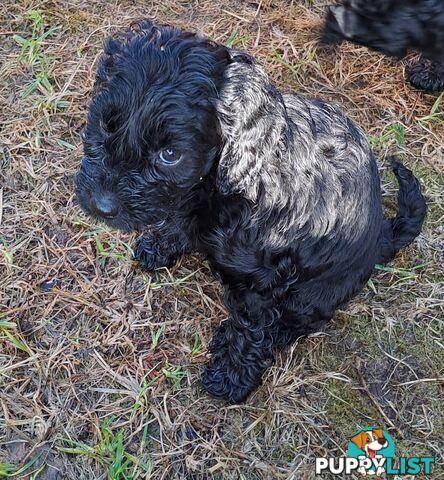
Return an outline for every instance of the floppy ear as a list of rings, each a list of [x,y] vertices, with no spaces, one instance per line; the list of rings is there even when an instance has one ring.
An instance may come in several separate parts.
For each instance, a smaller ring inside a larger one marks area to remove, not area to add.
[[[330,7],[330,11],[332,16],[335,20],[341,33],[342,33],[345,38],[352,38],[355,33],[356,25],[356,14],[351,10],[342,5],[335,5]]]
[[[290,134],[288,119],[281,93],[270,82],[266,74],[250,56],[235,50],[229,50],[231,62],[225,69],[223,84],[216,102],[216,108],[219,120],[223,145],[217,173],[217,188],[224,194],[241,193],[252,201],[256,200],[261,184],[266,183],[267,171],[271,182],[272,174],[269,169],[276,168],[276,158],[281,156],[285,150],[282,145],[284,134]]]
[[[351,440],[356,446],[362,450],[364,450],[364,446],[366,443],[366,436],[365,432],[362,432],[358,434],[351,438]]]
[[[353,10],[358,11],[364,14],[368,14],[373,15],[377,14],[382,15],[386,13],[393,5],[393,0],[371,0],[373,1],[365,0],[350,0],[349,3]]]

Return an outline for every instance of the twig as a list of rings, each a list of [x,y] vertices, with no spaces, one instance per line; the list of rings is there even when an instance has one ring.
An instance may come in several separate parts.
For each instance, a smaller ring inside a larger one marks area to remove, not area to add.
[[[373,395],[370,391],[366,382],[363,376],[358,369],[358,373],[362,389],[368,396],[372,402],[381,414],[385,420],[398,434],[401,438],[404,438],[404,435],[400,429],[394,425],[383,409],[380,404]]]

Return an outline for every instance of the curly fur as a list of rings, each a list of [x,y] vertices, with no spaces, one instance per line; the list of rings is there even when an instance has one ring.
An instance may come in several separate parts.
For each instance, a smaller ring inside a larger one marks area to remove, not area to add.
[[[415,51],[422,54],[422,58],[408,68],[408,75],[410,83],[416,88],[426,91],[439,91],[444,90],[444,2],[440,0],[344,0],[343,3],[330,7],[322,32],[322,42],[326,44],[339,43],[346,40],[363,45],[393,57],[402,58],[410,51]]]
[[[171,265],[181,253],[197,251],[205,254],[224,286],[229,318],[220,326],[210,345],[211,359],[203,375],[203,385],[215,397],[238,403],[260,384],[264,372],[272,362],[274,348],[285,346],[301,335],[320,330],[339,308],[366,284],[376,262],[390,260],[398,250],[413,240],[420,231],[426,208],[417,180],[400,163],[394,162],[394,170],[400,182],[399,211],[395,219],[383,219],[377,164],[363,132],[336,107],[297,95],[281,94],[251,56],[170,27],[156,26],[145,20],[107,42],[98,67],[98,76],[83,135],[85,156],[77,178],[77,195],[83,210],[116,228],[145,231],[136,244],[135,255],[148,270]],[[183,153],[178,164],[165,165],[160,160],[165,147]]]

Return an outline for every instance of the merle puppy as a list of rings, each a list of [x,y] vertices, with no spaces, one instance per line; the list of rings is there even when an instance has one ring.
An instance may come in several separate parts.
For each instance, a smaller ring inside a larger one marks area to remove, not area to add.
[[[322,32],[321,42],[327,44],[335,44],[346,40],[363,45],[392,57],[403,58],[410,50],[422,53],[422,58],[408,68],[408,77],[411,84],[418,89],[431,92],[444,90],[444,0],[344,0],[343,3],[330,7]]]
[[[394,219],[383,219],[380,185],[376,161],[363,132],[336,107],[295,95],[282,95],[251,56],[171,27],[157,26],[145,20],[108,40],[98,66],[96,82],[83,136],[85,154],[77,179],[77,194],[82,210],[120,230],[144,230],[136,245],[135,256],[148,271],[172,265],[180,254],[192,251],[205,253],[224,286],[229,317],[219,328],[210,345],[211,359],[203,375],[203,385],[213,396],[238,403],[260,384],[262,375],[272,361],[274,347],[283,347],[300,336],[320,329],[339,307],[365,286],[376,262],[386,262],[418,235],[427,209],[417,181],[401,163],[392,163],[399,182],[398,213]]]

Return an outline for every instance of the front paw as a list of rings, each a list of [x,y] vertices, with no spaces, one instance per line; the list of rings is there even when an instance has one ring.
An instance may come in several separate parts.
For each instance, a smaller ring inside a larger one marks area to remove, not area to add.
[[[143,269],[150,271],[154,271],[160,268],[165,267],[169,268],[176,263],[177,257],[162,252],[150,237],[143,235],[136,240],[136,244],[134,250],[134,257],[140,264]]]
[[[250,394],[262,382],[249,383],[241,379],[239,373],[229,369],[226,365],[217,365],[213,363],[206,367],[202,376],[202,384],[206,391],[212,396],[220,400],[225,400],[232,404],[238,404],[244,402]]]
[[[413,87],[426,92],[432,92],[444,90],[444,71],[429,61],[423,59],[409,66],[407,72],[409,81]]]

